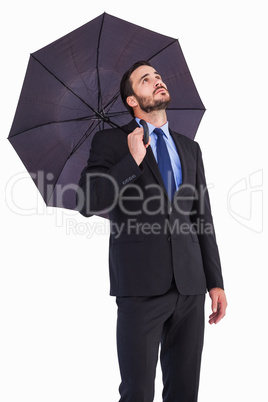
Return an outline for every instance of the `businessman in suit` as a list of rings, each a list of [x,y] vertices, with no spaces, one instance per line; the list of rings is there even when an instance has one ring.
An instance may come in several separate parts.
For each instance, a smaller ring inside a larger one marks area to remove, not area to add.
[[[119,364],[121,375],[120,402],[152,402],[154,397],[154,382],[159,349],[161,344],[160,358],[163,376],[163,402],[197,402],[199,379],[204,332],[204,308],[205,294],[208,290],[212,301],[212,313],[209,319],[210,324],[217,323],[224,317],[227,305],[223,284],[219,254],[214,229],[200,148],[196,142],[173,131],[168,125],[166,109],[170,99],[170,94],[159,73],[147,62],[136,62],[122,77],[120,90],[123,101],[134,119],[125,127],[100,131],[94,137],[88,163],[81,175],[78,208],[85,217],[103,211],[109,214],[111,228],[109,254],[109,264],[111,295],[115,296],[118,308],[117,331],[117,344]],[[143,143],[144,131],[140,124],[140,118],[148,123],[150,138],[148,144]]]

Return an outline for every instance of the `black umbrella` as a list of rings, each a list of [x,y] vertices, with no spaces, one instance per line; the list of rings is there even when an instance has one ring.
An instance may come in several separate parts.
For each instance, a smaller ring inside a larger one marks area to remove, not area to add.
[[[170,92],[172,100],[167,111],[170,128],[193,139],[205,110],[205,109],[196,89],[181,49],[178,40],[146,29],[104,13],[90,22],[30,55],[30,58],[12,127],[8,138],[18,154],[37,186],[47,205],[75,209],[75,196],[80,174],[88,159],[91,142],[96,130],[123,125],[130,121],[130,116],[120,100],[119,86],[123,73],[138,60],[148,60],[161,74]]]

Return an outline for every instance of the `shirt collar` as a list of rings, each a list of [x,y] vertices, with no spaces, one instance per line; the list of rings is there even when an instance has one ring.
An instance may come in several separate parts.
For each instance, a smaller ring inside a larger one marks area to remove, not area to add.
[[[169,128],[168,126],[168,122],[166,123],[161,127],[158,127],[162,129],[164,133],[167,138],[170,138]],[[147,122],[148,127],[149,131],[149,135],[151,135],[156,127],[150,123]],[[140,119],[136,117],[135,119],[136,121],[139,125],[141,128]]]

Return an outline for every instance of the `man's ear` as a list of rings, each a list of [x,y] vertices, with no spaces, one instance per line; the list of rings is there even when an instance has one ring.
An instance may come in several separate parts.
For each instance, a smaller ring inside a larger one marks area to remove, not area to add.
[[[138,103],[135,97],[135,96],[132,95],[132,96],[127,97],[126,101],[129,106],[133,108],[133,107],[138,106]]]

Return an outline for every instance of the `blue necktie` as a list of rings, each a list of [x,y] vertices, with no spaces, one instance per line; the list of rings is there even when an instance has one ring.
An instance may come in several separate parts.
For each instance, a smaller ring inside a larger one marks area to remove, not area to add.
[[[162,129],[158,128],[157,127],[154,131],[154,132],[157,136],[157,142],[156,146],[157,150],[157,156],[159,169],[163,179],[169,198],[172,202],[176,189],[176,187],[174,175],[172,168],[171,161],[166,144],[164,138],[164,133]]]

